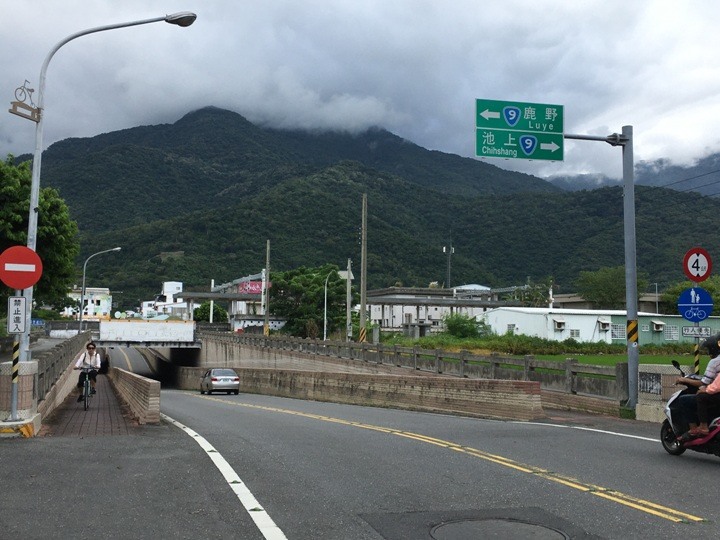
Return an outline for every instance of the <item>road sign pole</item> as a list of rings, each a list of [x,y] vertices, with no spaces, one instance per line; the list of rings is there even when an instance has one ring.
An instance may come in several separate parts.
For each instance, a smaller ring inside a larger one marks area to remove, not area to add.
[[[635,408],[638,397],[638,372],[639,368],[638,317],[637,275],[636,262],[636,235],[635,212],[634,177],[633,133],[633,126],[623,126],[622,135],[624,142],[622,152],[623,159],[624,205],[625,268],[626,280],[628,374],[628,407]]]
[[[604,137],[585,135],[563,134],[564,139],[573,139],[605,142],[613,146],[622,146],[623,172],[623,186],[625,259],[627,339],[628,373],[628,399],[627,406],[634,409],[637,403],[638,393],[638,370],[639,366],[637,276],[636,257],[635,212],[634,179],[633,131],[633,126],[623,126],[621,134],[614,134]]]
[[[20,420],[18,414],[18,390],[19,368],[19,358],[20,344],[21,340],[16,333],[13,344],[11,382],[11,414],[8,420],[12,422]],[[20,297],[22,295],[22,291],[18,290],[16,292],[16,297]],[[8,310],[7,316],[9,321],[11,315],[10,310]]]

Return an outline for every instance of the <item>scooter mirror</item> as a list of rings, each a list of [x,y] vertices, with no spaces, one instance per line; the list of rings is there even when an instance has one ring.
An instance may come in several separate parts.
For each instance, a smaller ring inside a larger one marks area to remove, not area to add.
[[[680,365],[678,361],[676,360],[672,360],[672,364],[676,369],[680,369]]]

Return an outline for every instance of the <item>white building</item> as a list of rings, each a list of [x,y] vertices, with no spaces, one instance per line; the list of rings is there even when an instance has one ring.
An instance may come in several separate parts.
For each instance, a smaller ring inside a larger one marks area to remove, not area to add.
[[[97,321],[111,319],[112,301],[112,296],[108,288],[86,287],[83,302],[83,320]],[[62,311],[61,315],[69,318],[77,319],[79,314],[79,308],[82,291],[80,288],[75,288],[68,293],[68,297],[75,302],[75,307],[67,307]]]
[[[383,331],[409,331],[411,327],[421,336],[433,331],[441,331],[443,318],[454,313],[479,318],[489,309],[498,305],[496,293],[487,287],[479,285],[466,285],[452,289],[434,288],[417,288],[393,287],[368,292],[367,299],[369,322],[378,325]]]
[[[625,310],[592,310],[549,308],[517,307],[498,307],[485,312],[480,319],[490,326],[494,334],[502,335],[510,334],[532,336],[548,340],[561,341],[571,338],[579,342],[605,342],[609,344],[614,342],[612,328],[613,316],[625,319]],[[625,338],[625,327],[621,325],[622,332],[621,337]]]
[[[148,301],[142,302],[141,309],[142,318],[151,318],[161,316],[171,316],[180,318],[184,320],[192,320],[192,315],[191,311],[200,306],[197,303],[184,301],[181,295],[183,291],[183,282],[170,281],[168,282],[163,282],[162,291],[153,301]]]

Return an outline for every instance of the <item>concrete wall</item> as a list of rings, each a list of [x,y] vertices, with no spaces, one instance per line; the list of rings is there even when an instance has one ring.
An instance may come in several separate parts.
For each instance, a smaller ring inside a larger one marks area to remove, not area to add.
[[[108,375],[116,394],[130,409],[140,424],[156,424],[160,422],[160,394],[161,386],[159,381],[155,381],[118,368],[110,368]]]
[[[18,369],[17,392],[17,411],[19,419],[28,419],[33,417],[37,412],[37,401],[38,397],[37,378],[38,366],[36,361],[20,362],[17,365]],[[0,419],[3,420],[10,415],[12,407],[12,361],[0,363]]]
[[[387,407],[433,412],[458,414],[476,417],[521,420],[533,420],[545,417],[542,407],[539,383],[526,381],[475,380],[443,377],[356,373],[318,372],[247,368],[235,368],[241,379],[240,390],[244,392],[295,398],[370,406]],[[199,391],[200,377],[206,368],[179,367],[178,384],[180,388]]]

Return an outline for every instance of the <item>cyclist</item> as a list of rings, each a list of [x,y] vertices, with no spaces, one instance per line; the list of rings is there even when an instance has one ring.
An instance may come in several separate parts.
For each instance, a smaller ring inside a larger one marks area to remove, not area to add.
[[[89,342],[86,347],[86,351],[79,357],[75,364],[74,369],[81,369],[85,368],[90,370],[87,374],[84,372],[79,373],[78,386],[81,390],[81,393],[78,397],[77,401],[79,402],[83,400],[82,388],[83,388],[86,376],[90,378],[91,394],[95,394],[96,377],[101,365],[100,355],[96,351],[96,346],[94,342]]]

